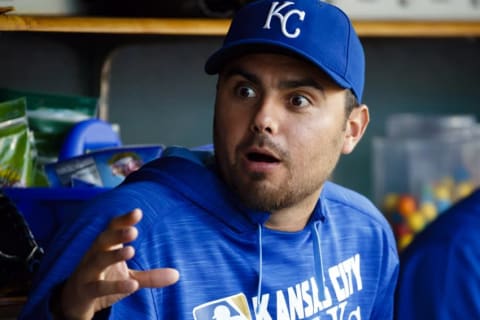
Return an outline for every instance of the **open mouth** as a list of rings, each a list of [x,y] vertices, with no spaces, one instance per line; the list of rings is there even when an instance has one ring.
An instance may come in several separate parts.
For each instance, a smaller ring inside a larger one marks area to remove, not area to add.
[[[280,161],[274,157],[267,154],[265,154],[254,152],[252,152],[247,154],[247,158],[249,161],[256,162],[276,163]]]

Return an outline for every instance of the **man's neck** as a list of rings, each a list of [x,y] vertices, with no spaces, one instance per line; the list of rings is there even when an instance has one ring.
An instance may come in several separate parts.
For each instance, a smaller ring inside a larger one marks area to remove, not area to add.
[[[265,226],[270,229],[274,230],[290,232],[295,232],[304,229],[310,218],[316,205],[319,195],[315,193],[301,202],[290,207],[282,209],[272,212],[269,218],[265,223]]]

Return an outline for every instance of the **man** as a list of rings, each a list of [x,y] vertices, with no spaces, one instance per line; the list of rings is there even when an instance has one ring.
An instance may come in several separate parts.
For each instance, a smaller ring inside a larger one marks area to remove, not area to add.
[[[371,203],[360,195],[327,181],[341,155],[350,153],[362,137],[369,121],[368,107],[360,103],[364,80],[364,55],[362,46],[347,16],[337,8],[324,2],[311,0],[281,1],[262,0],[246,5],[235,16],[222,48],[211,56],[206,64],[206,73],[218,75],[214,125],[214,156],[206,151],[194,152],[179,148],[167,149],[160,158],[134,173],[118,188],[103,195],[83,211],[66,231],[60,233],[43,262],[38,283],[23,313],[22,318],[52,314],[60,319],[90,319],[94,314],[117,319],[213,319],[216,310],[228,310],[232,318],[263,319],[389,319],[393,312],[393,294],[398,271],[398,258],[392,233],[385,219]]]
[[[402,266],[397,290],[395,318],[412,320],[419,319],[437,319],[441,320],[466,319],[480,319],[480,188],[453,206],[441,215],[417,236],[401,255]]]

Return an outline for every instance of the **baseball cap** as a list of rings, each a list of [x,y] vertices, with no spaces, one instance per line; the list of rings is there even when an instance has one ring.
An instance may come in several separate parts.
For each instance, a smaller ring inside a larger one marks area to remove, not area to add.
[[[217,74],[224,64],[234,58],[247,53],[270,51],[290,53],[305,59],[322,70],[331,77],[333,81],[343,88],[351,89],[357,100],[361,101],[364,86],[365,68],[365,59],[362,45],[347,15],[337,7],[321,0],[297,0],[285,1],[259,0],[247,4],[238,11],[233,18],[228,32],[221,48],[210,56],[205,65],[205,71],[209,74]]]

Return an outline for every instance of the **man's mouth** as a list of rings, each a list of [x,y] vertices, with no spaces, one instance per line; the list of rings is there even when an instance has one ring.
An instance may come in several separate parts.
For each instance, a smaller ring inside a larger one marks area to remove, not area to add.
[[[256,162],[275,163],[279,162],[279,159],[269,154],[257,152],[248,152],[246,156],[249,161]]]

